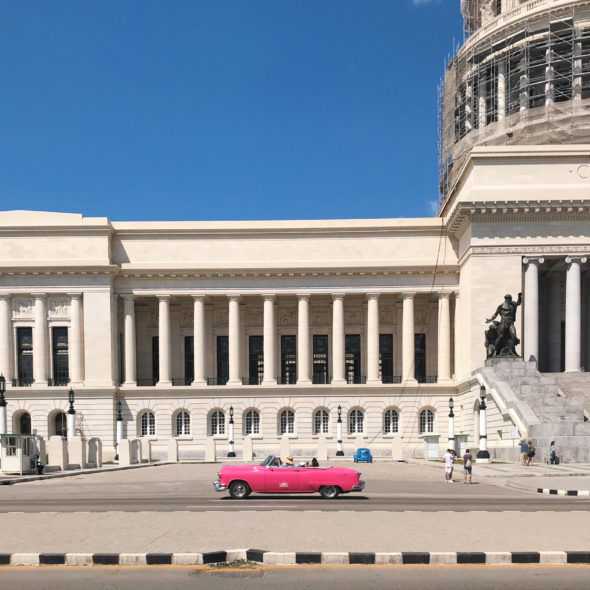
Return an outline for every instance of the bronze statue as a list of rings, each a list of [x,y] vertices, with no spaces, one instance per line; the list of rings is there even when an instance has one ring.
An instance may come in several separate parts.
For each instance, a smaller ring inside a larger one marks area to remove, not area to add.
[[[486,337],[485,344],[488,358],[502,356],[519,356],[516,352],[515,347],[521,342],[517,337],[514,324],[516,319],[516,312],[517,308],[522,302],[522,293],[519,292],[517,302],[513,301],[511,295],[507,294],[504,298],[504,302],[498,306],[493,316],[485,321],[492,324],[485,333]],[[497,316],[500,316],[500,321],[494,321]]]

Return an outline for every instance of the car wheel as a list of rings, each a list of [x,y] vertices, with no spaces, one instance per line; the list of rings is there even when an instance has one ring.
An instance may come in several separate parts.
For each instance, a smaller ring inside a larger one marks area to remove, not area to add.
[[[327,499],[333,499],[337,497],[340,493],[340,489],[336,486],[322,486],[319,491],[322,498]]]
[[[251,491],[249,487],[245,482],[241,481],[235,481],[230,484],[229,489],[230,496],[235,499],[242,499],[247,498]]]

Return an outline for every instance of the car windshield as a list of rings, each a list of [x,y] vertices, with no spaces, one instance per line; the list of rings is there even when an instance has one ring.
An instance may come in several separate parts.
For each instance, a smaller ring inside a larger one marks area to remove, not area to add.
[[[275,456],[271,455],[269,455],[264,459],[260,465],[263,466],[268,466],[275,458]]]

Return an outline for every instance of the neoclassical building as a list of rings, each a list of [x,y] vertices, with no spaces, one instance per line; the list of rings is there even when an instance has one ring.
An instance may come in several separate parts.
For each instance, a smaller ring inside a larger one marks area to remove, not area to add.
[[[488,141],[479,127],[460,124],[452,134],[443,132],[440,211],[435,218],[408,219],[229,222],[118,222],[70,213],[7,211],[0,213],[0,372],[6,377],[8,430],[48,437],[65,434],[68,390],[74,390],[77,435],[101,439],[106,458],[114,456],[119,402],[124,437],[150,440],[153,457],[166,458],[171,439],[177,440],[179,458],[204,458],[212,445],[218,458],[228,455],[232,420],[236,455],[251,448],[256,456],[288,450],[294,456],[336,455],[340,423],[344,454],[369,446],[375,456],[439,456],[451,435],[457,448],[480,448],[480,393],[485,390],[487,447],[494,457],[515,458],[520,437],[533,438],[540,447],[555,439],[565,460],[590,460],[590,385],[585,368],[590,367],[590,146],[572,136],[560,141],[513,142],[507,131],[532,119],[525,110],[551,109],[551,102],[529,102],[517,113],[491,116],[482,99],[477,123],[505,141]],[[478,48],[531,23],[534,16],[554,22],[557,9],[576,14],[575,34],[583,30],[586,1],[538,0],[529,3],[463,2],[468,37],[447,73],[443,119],[464,119],[462,97],[472,75],[463,72],[460,82],[453,68]],[[515,297],[524,293],[516,321],[521,359],[486,359],[485,323],[508,293]],[[572,90],[568,101],[585,101]],[[580,67],[590,66],[583,54]]]

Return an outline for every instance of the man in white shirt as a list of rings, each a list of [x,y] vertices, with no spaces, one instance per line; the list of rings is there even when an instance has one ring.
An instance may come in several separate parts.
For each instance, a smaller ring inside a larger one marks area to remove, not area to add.
[[[452,478],[453,469],[454,461],[454,454],[452,449],[447,449],[446,453],[442,455],[445,462],[445,479],[446,483],[454,483],[454,480]]]

